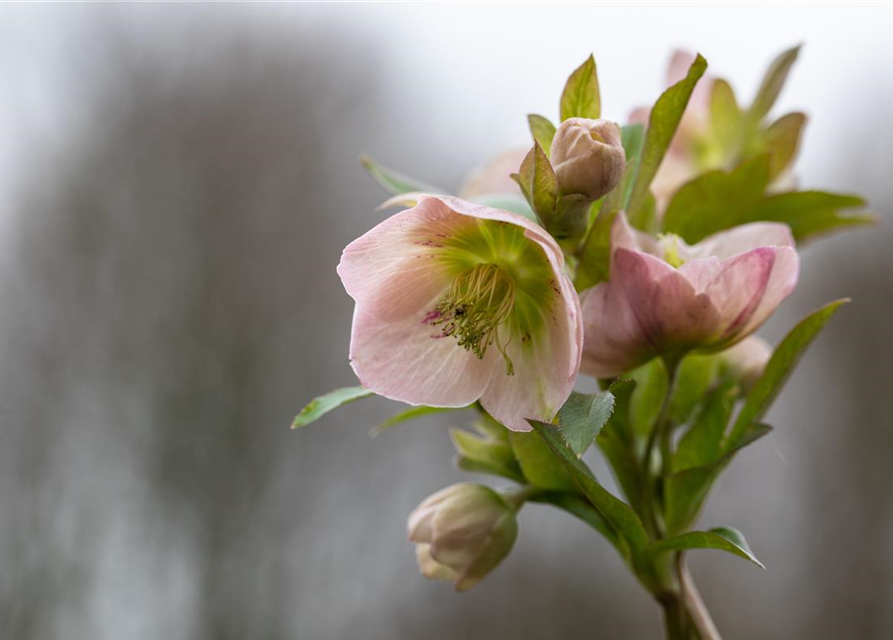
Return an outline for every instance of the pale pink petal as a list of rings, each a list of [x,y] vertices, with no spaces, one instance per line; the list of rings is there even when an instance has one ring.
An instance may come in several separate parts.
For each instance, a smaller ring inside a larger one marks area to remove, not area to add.
[[[440,246],[441,236],[453,231],[456,215],[432,201],[432,206],[419,206],[392,216],[347,246],[344,250],[337,271],[348,293],[367,313],[386,321],[402,317],[416,312],[449,286],[449,276],[437,259],[437,250]]]
[[[619,249],[614,254],[611,278],[624,292],[631,311],[647,341],[658,350],[694,346],[713,334],[719,321],[719,314],[707,294],[696,291],[692,285],[683,275],[666,263],[651,255]]]
[[[358,304],[354,314],[350,352],[351,366],[364,387],[382,396],[410,404],[444,407],[462,407],[475,402],[484,391],[494,371],[494,361],[485,359],[481,361],[472,353],[458,346],[453,338],[443,336],[439,328],[431,325],[424,311],[390,322],[383,322]],[[437,300],[431,300],[431,307]]]
[[[653,349],[644,335],[627,301],[623,291],[609,281],[603,282],[581,294],[581,304],[584,321],[584,348],[581,366],[581,371],[596,378],[608,378],[618,376],[650,358]]]
[[[758,329],[793,290],[797,282],[799,274],[799,256],[792,247],[777,247],[774,266],[773,270],[760,303],[741,333],[746,335]]]
[[[722,261],[713,258],[688,262],[679,269],[679,273],[708,296],[712,304],[719,314],[719,319],[714,339],[726,340],[738,334],[747,324],[760,304],[769,281],[775,261],[775,249],[771,247],[763,247]]]
[[[756,222],[739,226],[713,234],[705,238],[700,242],[688,248],[686,258],[700,258],[710,256],[714,256],[722,260],[759,247],[772,246],[782,246],[795,247],[794,239],[789,227],[783,223],[765,222]]]

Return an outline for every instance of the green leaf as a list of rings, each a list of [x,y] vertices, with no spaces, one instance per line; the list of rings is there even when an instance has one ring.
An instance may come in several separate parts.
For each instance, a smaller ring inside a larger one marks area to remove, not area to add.
[[[370,431],[370,435],[374,437],[396,425],[429,415],[434,414],[461,410],[464,408],[449,408],[422,406],[415,406],[407,409],[387,419],[375,427]]]
[[[649,122],[641,158],[635,178],[628,209],[630,224],[638,227],[642,222],[642,217],[646,213],[650,185],[664,157],[678,126],[696,83],[704,73],[707,67],[706,60],[698,54],[685,78],[667,89],[658,99],[650,113]]]
[[[551,144],[556,132],[556,127],[546,118],[540,115],[530,113],[527,117],[532,136],[535,142],[539,144],[546,156],[550,157]]]
[[[579,493],[577,487],[569,473],[544,442],[540,436],[532,432],[509,432],[509,439],[512,449],[525,477],[530,484],[546,490]]]
[[[487,473],[506,477],[522,484],[524,483],[524,477],[515,457],[511,446],[506,442],[478,436],[460,429],[451,429],[450,434],[458,454],[457,465],[463,470],[482,473]]]
[[[554,214],[558,197],[558,186],[556,177],[548,158],[538,143],[534,141],[534,145],[523,161],[518,173],[511,176],[517,181],[525,197],[532,208],[544,222],[551,220]]]
[[[841,214],[842,211],[865,206],[865,201],[860,197],[813,191],[789,192],[768,195],[764,194],[771,181],[773,156],[767,153],[746,160],[729,172],[718,170],[707,172],[680,187],[669,204],[663,220],[663,230],[680,236],[690,244],[698,242],[709,235],[731,227],[758,221],[782,222],[789,225],[796,240],[800,241],[841,227],[874,223],[874,215]]]
[[[579,457],[587,450],[610,417],[614,409],[614,397],[609,390],[600,393],[590,394],[584,394],[573,392],[558,413],[560,433],[573,452]]]
[[[639,517],[628,505],[605,489],[595,478],[585,464],[567,447],[557,429],[551,425],[531,420],[530,424],[565,467],[582,493],[625,542],[634,554],[643,551],[648,542],[648,535]]]
[[[723,438],[730,419],[734,402],[737,396],[737,388],[734,380],[728,379],[710,393],[692,425],[680,440],[673,458],[672,465],[673,471],[677,471],[708,464],[716,460],[722,453]]]
[[[744,537],[737,529],[722,527],[712,529],[708,531],[695,531],[668,538],[652,543],[649,548],[649,553],[656,554],[672,551],[682,551],[692,549],[717,549],[726,551],[750,561],[765,570],[765,567],[754,555]]]
[[[770,181],[770,159],[768,155],[762,155],[743,162],[730,172],[719,170],[707,172],[680,187],[670,202],[663,219],[663,230],[680,236],[687,242],[692,244],[715,232],[750,221],[750,212],[755,210],[764,198],[764,192]]]
[[[769,66],[754,100],[748,112],[749,119],[754,122],[759,122],[769,111],[775,103],[783,87],[791,68],[799,55],[800,44],[781,53]]]
[[[376,182],[392,195],[414,192],[420,192],[432,194],[444,194],[444,190],[431,186],[376,163],[369,156],[361,155],[360,160],[361,164]]]
[[[548,492],[543,494],[539,494],[531,498],[532,502],[553,505],[575,516],[588,524],[601,533],[622,555],[626,553],[625,545],[619,539],[617,533],[610,525],[586,499],[576,494],[557,492]]]
[[[749,392],[727,440],[729,447],[735,447],[737,442],[751,425],[761,419],[781,390],[807,348],[841,305],[848,303],[849,299],[840,299],[826,305],[807,316],[791,330],[774,351],[762,374]]]
[[[725,453],[712,463],[671,473],[666,479],[664,488],[665,520],[668,534],[675,534],[687,529],[696,518],[705,500],[714,481],[739,450],[770,432],[771,426],[751,423],[732,448],[727,448]]]
[[[487,206],[512,212],[523,216],[535,222],[538,222],[537,216],[532,210],[527,202],[522,197],[509,194],[486,194],[470,198],[470,201]]]
[[[799,242],[819,236],[840,228],[877,224],[877,218],[871,214],[843,214],[842,211],[866,206],[865,200],[857,196],[837,194],[815,191],[801,191],[781,193],[766,197],[752,210],[744,215],[741,223],[764,220],[782,222],[790,226],[795,239]]]
[[[336,408],[353,401],[374,394],[361,386],[338,389],[316,398],[306,405],[296,417],[292,425],[293,429],[301,428],[315,421],[330,411]]]
[[[781,174],[793,161],[798,150],[801,134],[807,118],[803,113],[796,112],[784,115],[767,128],[762,134],[763,145],[770,154],[771,161],[770,166],[770,175],[773,179]]]
[[[560,113],[561,121],[574,117],[594,119],[600,118],[601,108],[599,86],[595,58],[591,54],[583,64],[571,74],[567,81],[560,100]]]
[[[665,366],[660,358],[655,358],[629,373],[629,377],[636,382],[630,401],[629,412],[629,422],[635,434],[646,438],[651,432],[660,411],[663,400],[667,390],[668,378]]]

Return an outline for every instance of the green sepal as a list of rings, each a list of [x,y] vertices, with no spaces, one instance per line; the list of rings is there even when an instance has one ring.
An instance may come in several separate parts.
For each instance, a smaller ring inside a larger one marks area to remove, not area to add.
[[[301,428],[317,420],[325,414],[338,407],[358,399],[373,395],[373,392],[359,386],[338,389],[316,398],[306,405],[295,418],[292,425],[293,429]]]
[[[459,468],[468,471],[502,476],[522,484],[524,483],[524,477],[513,452],[512,448],[507,442],[485,437],[479,437],[469,432],[459,429],[451,429],[450,434],[458,454],[456,463]]]
[[[765,570],[765,566],[754,555],[743,535],[736,529],[725,527],[721,527],[705,531],[693,531],[654,542],[649,546],[648,553],[654,556],[662,553],[674,551],[683,551],[693,549],[716,549],[723,550],[745,559]]]
[[[579,459],[592,444],[601,430],[611,416],[614,410],[614,397],[609,390],[592,394],[585,394],[572,392],[567,400],[558,412],[558,420],[559,432],[566,443]]]
[[[673,85],[661,94],[650,113],[649,122],[641,157],[634,181],[627,211],[630,224],[638,228],[645,228],[649,211],[649,187],[664,157],[681,119],[696,84],[707,68],[706,60],[698,54],[684,79]]]
[[[775,349],[762,374],[748,393],[743,406],[727,439],[727,447],[734,447],[750,425],[763,417],[793,371],[805,351],[841,305],[848,303],[849,299],[839,299],[828,304],[813,312],[798,323],[787,335]]]
[[[522,162],[519,173],[510,175],[519,185],[524,196],[534,211],[545,224],[554,219],[558,197],[558,183],[553,169],[547,156],[537,141],[533,146]]]
[[[601,110],[600,94],[596,64],[594,58],[591,54],[569,77],[563,90],[560,102],[560,117],[562,122],[573,117],[596,119],[600,118]]]
[[[630,559],[641,555],[648,543],[648,535],[640,519],[630,506],[612,494],[599,483],[588,468],[564,442],[556,426],[530,420],[529,422],[569,473],[582,493],[618,534],[629,551],[622,555]]]
[[[539,144],[546,156],[550,158],[551,145],[556,132],[556,127],[552,122],[543,116],[536,114],[530,114],[527,116],[530,131],[534,141]]]
[[[378,164],[365,154],[359,158],[361,164],[373,179],[389,193],[393,195],[399,195],[404,193],[419,192],[433,194],[445,194],[445,190],[426,184],[413,178],[408,177],[396,171]]]

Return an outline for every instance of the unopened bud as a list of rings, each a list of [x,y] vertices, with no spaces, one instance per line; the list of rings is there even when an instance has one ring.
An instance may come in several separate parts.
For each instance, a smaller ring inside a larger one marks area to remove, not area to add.
[[[468,590],[482,580],[511,550],[517,535],[517,525],[514,506],[496,491],[482,485],[461,482],[446,488],[428,497],[410,515],[408,523],[409,540],[417,544],[417,558],[420,570],[425,577],[453,582],[458,591]]]
[[[565,195],[572,194],[581,194],[593,201],[600,198],[609,192],[621,181],[625,168],[625,152],[622,145],[620,129],[615,123],[601,119],[570,118],[561,123],[553,139],[551,149],[551,160],[561,193]]]
[[[741,382],[742,389],[746,391],[752,388],[763,372],[773,352],[771,346],[759,336],[751,335],[727,350],[722,352],[720,356],[731,374]]]

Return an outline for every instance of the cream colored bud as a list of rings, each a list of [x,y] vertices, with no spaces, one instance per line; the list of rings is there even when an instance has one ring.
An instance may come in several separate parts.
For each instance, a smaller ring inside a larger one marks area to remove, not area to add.
[[[736,378],[740,380],[742,388],[746,391],[752,387],[762,374],[773,352],[771,346],[760,337],[752,335],[720,354],[723,361],[729,369],[730,373]]]
[[[551,149],[551,160],[562,195],[581,194],[594,201],[608,193],[621,181],[625,168],[625,154],[621,141],[621,131],[615,123],[601,119],[570,118],[561,123],[553,139]]]
[[[514,507],[504,497],[486,486],[468,483],[460,483],[446,488],[424,500],[410,515],[408,523],[409,540],[417,544],[417,558],[420,570],[425,577],[453,582],[458,591],[468,590],[482,580],[510,551],[518,534]]]

